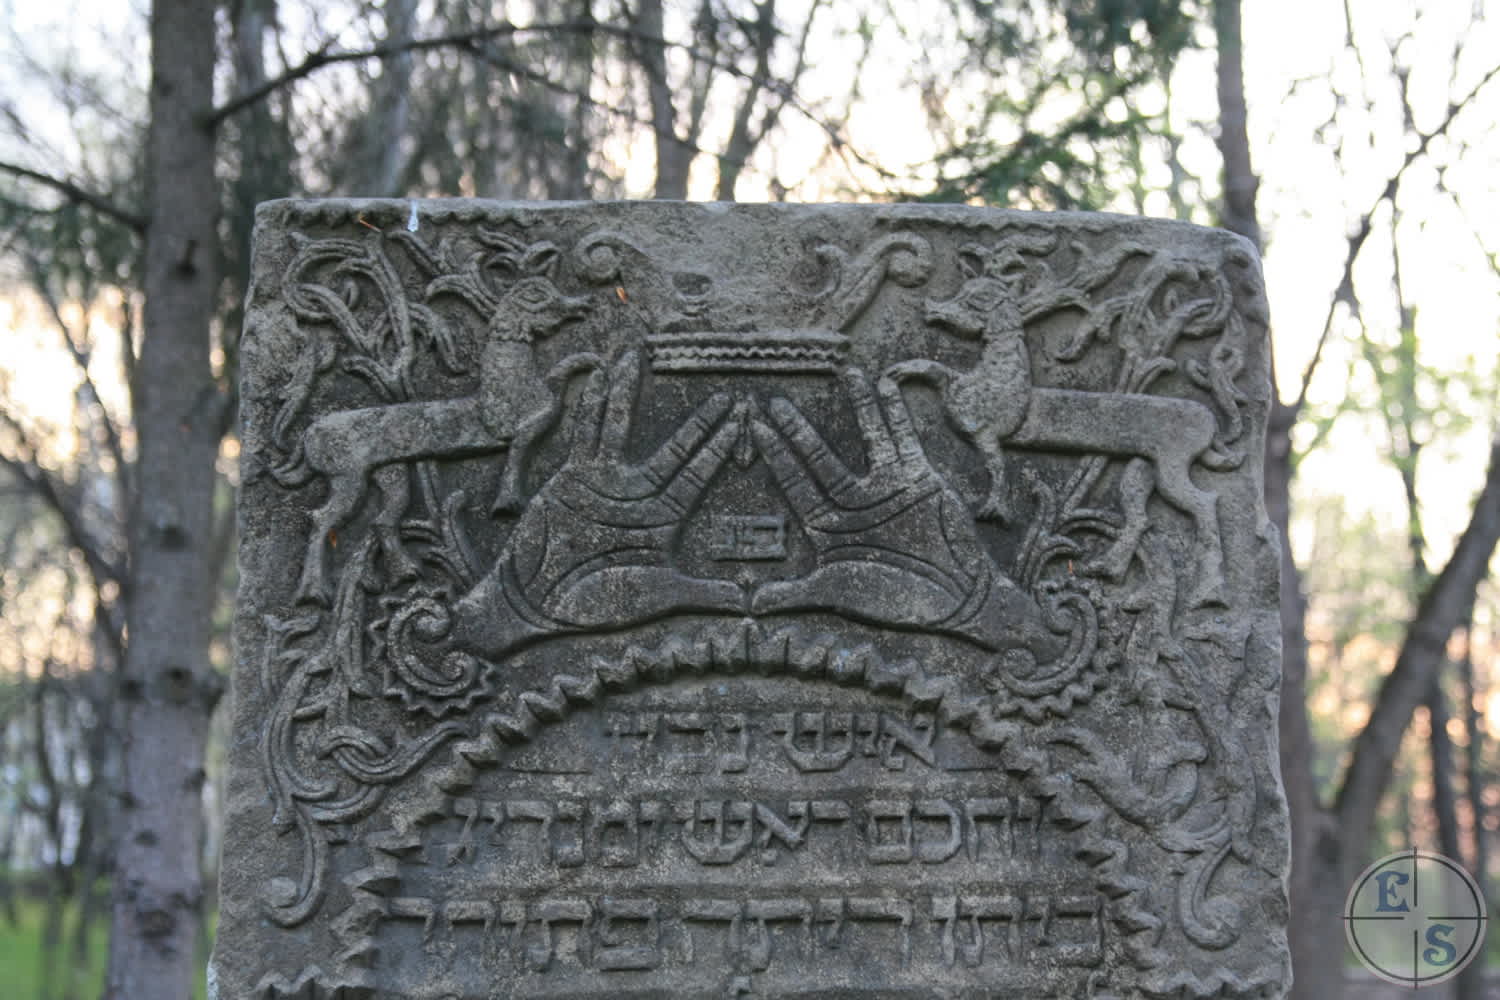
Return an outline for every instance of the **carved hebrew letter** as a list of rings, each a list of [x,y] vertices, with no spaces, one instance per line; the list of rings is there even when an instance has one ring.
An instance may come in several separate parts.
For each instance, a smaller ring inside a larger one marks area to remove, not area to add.
[[[660,925],[657,902],[652,899],[615,899],[607,897],[601,901],[596,930],[597,944],[593,952],[594,967],[602,971],[655,969],[662,961],[659,947]],[[640,925],[635,931],[625,930]]]
[[[750,847],[753,835],[753,819],[752,804],[748,802],[701,801],[695,804],[688,804],[683,816],[682,843],[686,850],[701,863],[711,865],[724,865],[733,863],[743,856]]]

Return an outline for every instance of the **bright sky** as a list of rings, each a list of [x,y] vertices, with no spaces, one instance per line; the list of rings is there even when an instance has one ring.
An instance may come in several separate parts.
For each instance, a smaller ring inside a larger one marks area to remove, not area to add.
[[[1358,89],[1358,66],[1344,47],[1344,0],[1253,0],[1244,4],[1247,90],[1255,165],[1264,178],[1259,203],[1269,240],[1266,270],[1282,385],[1289,388],[1315,343],[1344,257],[1345,235],[1374,200],[1404,151],[1390,111],[1393,91],[1382,81],[1370,96],[1378,110],[1366,123],[1349,114],[1345,123],[1370,132],[1350,135],[1343,162],[1336,162],[1319,128],[1333,109],[1326,82],[1330,75],[1345,91]],[[1500,249],[1500,232],[1483,231],[1500,214],[1500,140],[1490,138],[1500,107],[1499,82],[1459,121],[1453,136],[1473,144],[1461,157],[1442,144],[1433,148],[1454,163],[1444,179],[1463,196],[1465,213],[1434,192],[1436,178],[1426,166],[1409,173],[1405,220],[1415,248],[1403,263],[1410,295],[1421,303],[1418,327],[1423,358],[1442,368],[1495,369],[1500,321],[1496,281],[1477,240]],[[1399,59],[1414,66],[1410,79],[1419,128],[1432,128],[1448,106],[1452,39],[1467,38],[1454,90],[1467,90],[1500,50],[1500,30],[1464,31],[1469,3],[1428,0],[1414,4],[1353,3],[1371,75],[1383,81],[1388,57],[1382,39],[1395,36],[1420,11],[1415,41],[1398,50]],[[26,93],[25,51],[43,37],[73,53],[72,64],[79,72],[116,70],[142,1],[94,0],[45,4],[24,0],[0,0],[0,95]],[[1329,445],[1304,466],[1303,491],[1344,493],[1351,507],[1395,517],[1401,508],[1397,479],[1380,457],[1370,423],[1344,418]],[[876,64],[865,74],[866,102],[848,124],[855,147],[898,166],[919,160],[928,140],[920,107],[906,87],[906,66]],[[1455,454],[1430,453],[1423,463],[1424,505],[1436,541],[1458,530],[1481,474],[1488,431],[1481,429],[1456,442]],[[1172,107],[1179,126],[1195,133],[1182,152],[1189,168],[1211,177],[1218,169],[1211,124],[1217,116],[1212,54],[1190,54],[1178,68]],[[0,314],[7,363],[27,375],[15,387],[22,402],[46,413],[67,401],[70,373],[40,338],[17,328],[21,310]],[[1365,318],[1374,326],[1391,328],[1394,305],[1380,294],[1390,257],[1378,226],[1363,269]],[[819,136],[806,120],[787,112],[788,139],[776,150],[777,167],[793,181],[811,169]],[[1311,395],[1315,403],[1330,405],[1345,395],[1350,349],[1341,327],[1331,342]],[[813,47],[830,94],[847,85],[848,67],[830,41]],[[59,115],[40,124],[65,160],[72,121]],[[628,181],[638,194],[648,191],[651,163],[645,155],[629,155]],[[694,195],[711,197],[713,170],[704,162],[694,176]],[[836,197],[838,188],[811,181],[801,193],[810,198]],[[746,176],[746,196],[766,191],[764,176]],[[879,26],[882,45],[896,42],[895,25]],[[131,51],[124,62],[143,67],[143,51]],[[832,4],[833,17],[847,17],[847,5]],[[648,152],[621,147],[622,156]]]
[[[1358,64],[1345,47],[1344,6],[1336,0],[1258,0],[1246,4],[1245,44],[1253,154],[1263,181],[1259,202],[1270,241],[1265,262],[1281,384],[1290,392],[1316,343],[1346,253],[1345,237],[1370,207],[1407,151],[1392,115],[1394,86],[1378,78],[1373,97],[1382,111],[1351,131],[1350,150],[1340,163],[1316,134],[1333,109],[1323,78],[1330,74],[1345,91],[1358,89]],[[1478,241],[1500,249],[1495,179],[1500,148],[1493,136],[1500,98],[1500,80],[1455,122],[1452,135],[1473,145],[1460,157],[1442,140],[1432,150],[1454,164],[1446,180],[1463,198],[1464,213],[1436,191],[1436,176],[1426,163],[1412,169],[1406,177],[1403,225],[1409,249],[1402,263],[1409,298],[1420,303],[1417,325],[1422,360],[1442,370],[1494,371],[1500,339],[1500,289]],[[1449,95],[1467,93],[1500,54],[1497,24],[1466,31],[1468,3],[1435,2],[1414,4],[1352,3],[1369,73],[1388,78],[1386,41],[1406,31],[1413,10],[1421,10],[1413,40],[1398,49],[1398,59],[1411,66],[1411,97],[1419,130],[1435,129],[1448,109]],[[1366,421],[1342,418],[1330,443],[1303,467],[1303,491],[1342,494],[1352,511],[1371,509],[1396,521],[1403,517],[1398,478],[1377,452],[1382,433]],[[1470,501],[1482,478],[1490,430],[1482,426],[1425,456],[1421,469],[1423,513],[1441,559],[1466,518]],[[1389,292],[1390,250],[1381,216],[1356,272],[1367,322],[1394,337],[1396,306]],[[1350,348],[1340,326],[1330,344],[1310,396],[1328,407],[1346,395]],[[1454,38],[1463,38],[1465,48],[1450,90]],[[1298,80],[1306,81],[1295,98],[1285,98]]]

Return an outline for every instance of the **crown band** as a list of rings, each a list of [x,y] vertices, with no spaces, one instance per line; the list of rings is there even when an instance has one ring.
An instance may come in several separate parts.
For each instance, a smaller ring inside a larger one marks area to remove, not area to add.
[[[833,331],[818,329],[782,330],[760,331],[702,331],[648,335],[646,342],[653,371],[694,372],[723,372],[834,373],[843,366],[849,350],[849,338]]]

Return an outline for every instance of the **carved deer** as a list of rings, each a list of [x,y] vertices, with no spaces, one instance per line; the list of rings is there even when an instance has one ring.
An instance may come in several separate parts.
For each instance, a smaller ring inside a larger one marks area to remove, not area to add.
[[[1066,451],[1114,456],[1129,460],[1120,484],[1126,521],[1116,541],[1084,570],[1116,579],[1124,575],[1147,526],[1146,505],[1153,491],[1193,521],[1197,575],[1189,600],[1197,606],[1222,601],[1222,546],[1217,517],[1217,495],[1194,485],[1189,471],[1195,462],[1216,468],[1216,418],[1209,408],[1191,400],[1135,393],[1070,390],[1034,386],[1022,322],[1056,309],[1084,306],[1081,292],[1108,279],[1134,251],[1128,247],[1090,268],[1090,276],[1068,289],[1053,289],[1044,295],[1024,291],[1029,266],[1022,255],[1048,252],[1051,243],[1013,238],[994,250],[968,246],[959,256],[965,282],[951,299],[926,301],[925,320],[959,338],[979,341],[982,352],[973,368],[961,372],[935,361],[920,359],[895,364],[885,374],[898,382],[920,379],[938,386],[948,419],[983,453],[991,484],[976,516],[1004,522],[1010,515],[1005,499],[1005,448]]]
[[[420,459],[469,457],[509,449],[492,513],[517,509],[526,453],[557,418],[564,382],[574,374],[601,364],[594,354],[572,354],[543,375],[538,366],[533,344],[589,311],[588,299],[564,294],[554,282],[559,253],[549,242],[526,246],[504,234],[488,230],[480,235],[487,248],[473,256],[465,273],[442,275],[428,285],[427,299],[444,294],[457,295],[489,318],[479,364],[479,387],[473,395],[452,399],[401,403],[337,412],[316,419],[304,432],[293,460],[271,471],[283,485],[298,485],[319,474],[329,479],[328,500],[315,512],[297,591],[297,601],[327,604],[326,549],[357,508],[372,477],[383,498],[373,524],[388,573],[398,579],[411,579],[419,570],[400,545],[399,522],[409,503],[409,471],[405,463]],[[439,269],[424,247],[407,242],[431,273]],[[494,291],[491,273],[513,280]]]

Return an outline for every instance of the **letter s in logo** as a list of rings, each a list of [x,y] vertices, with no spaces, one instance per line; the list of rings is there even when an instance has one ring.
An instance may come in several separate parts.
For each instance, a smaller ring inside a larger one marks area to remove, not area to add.
[[[1423,950],[1423,961],[1433,966],[1445,966],[1455,961],[1457,957],[1456,947],[1446,939],[1456,929],[1450,925],[1438,923],[1430,926],[1426,931],[1425,938],[1429,947]]]

